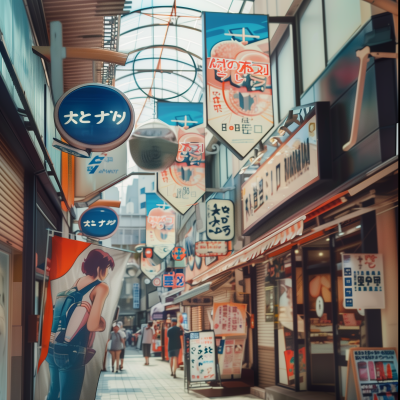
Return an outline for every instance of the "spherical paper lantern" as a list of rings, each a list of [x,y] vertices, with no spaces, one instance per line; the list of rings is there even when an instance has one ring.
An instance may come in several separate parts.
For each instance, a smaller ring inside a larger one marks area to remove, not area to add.
[[[172,127],[157,119],[153,119],[139,126],[133,133],[129,141],[130,153],[135,163],[143,170],[155,172],[160,172],[170,167],[175,161],[178,151],[178,141]]]

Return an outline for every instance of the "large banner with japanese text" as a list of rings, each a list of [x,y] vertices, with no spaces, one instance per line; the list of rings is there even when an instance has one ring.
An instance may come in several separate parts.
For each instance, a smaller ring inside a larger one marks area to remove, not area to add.
[[[130,253],[119,250],[54,236],[52,240],[52,258],[43,319],[41,341],[42,347],[39,359],[35,387],[34,400],[49,399],[94,400],[112,324],[120,295],[123,278]]]
[[[243,159],[265,136],[274,125],[273,115],[269,44],[269,37],[268,16],[264,15],[236,14],[228,14],[209,12],[203,12],[203,26],[204,42],[203,69],[206,79],[205,86],[206,112],[207,126],[213,134],[218,136],[239,159]]]
[[[227,303],[214,303],[213,308],[213,317],[214,331],[217,336],[231,336],[246,335],[246,316],[247,306],[246,304],[225,302]]]
[[[157,102],[157,118],[171,126],[175,127],[179,143],[178,152],[175,163],[170,167],[161,173],[157,173],[157,193],[176,210],[181,214],[185,214],[192,206],[198,202],[205,192],[205,125],[203,122],[203,103],[189,103]]]

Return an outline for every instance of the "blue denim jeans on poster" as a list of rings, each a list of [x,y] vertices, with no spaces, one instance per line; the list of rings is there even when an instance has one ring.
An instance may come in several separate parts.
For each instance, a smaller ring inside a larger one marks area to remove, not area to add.
[[[50,373],[50,385],[49,392],[47,396],[47,400],[79,400],[81,393],[84,378],[85,370],[84,362],[86,349],[80,346],[65,346],[61,352],[54,351],[54,345],[50,342],[48,355],[45,360],[48,362]]]

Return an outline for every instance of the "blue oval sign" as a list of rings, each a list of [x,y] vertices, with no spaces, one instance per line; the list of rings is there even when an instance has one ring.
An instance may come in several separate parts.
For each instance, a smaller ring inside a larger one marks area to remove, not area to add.
[[[79,226],[80,230],[85,236],[94,237],[100,239],[105,239],[110,237],[114,235],[119,225],[119,216],[112,208],[99,206],[87,209],[80,217],[79,222]]]
[[[131,102],[122,92],[115,88],[107,85],[93,83],[79,86],[73,88],[64,94],[57,103],[54,112],[54,117],[56,126],[61,136],[71,145],[84,150],[88,149],[100,152],[112,150],[120,145],[128,139],[132,131],[134,124],[134,111]]]

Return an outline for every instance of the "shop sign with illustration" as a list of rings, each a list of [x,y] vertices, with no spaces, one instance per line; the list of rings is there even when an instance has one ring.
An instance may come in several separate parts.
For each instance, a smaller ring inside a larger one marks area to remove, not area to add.
[[[75,198],[84,198],[93,194],[98,193],[110,187],[122,179],[127,176],[127,149],[125,143],[116,149],[104,152],[93,152],[89,158],[77,158],[75,161]]]
[[[231,379],[233,374],[233,379],[240,379],[242,372],[242,367],[244,356],[244,352],[246,340],[246,337],[241,337],[235,338],[223,339],[220,340],[218,351],[218,361],[221,375],[221,379]]]
[[[83,150],[88,150],[99,152],[109,151],[119,146],[128,139],[134,126],[135,117],[133,108],[131,103],[124,93],[112,86],[95,83],[91,83],[74,87],[65,93],[58,101],[54,110],[54,116],[56,127],[63,139],[71,146]]]
[[[88,208],[88,209],[82,213],[79,219],[79,228],[83,235],[99,239],[106,239],[114,235],[118,229],[119,223],[119,216],[113,209],[108,207],[99,206],[97,207]]]
[[[176,129],[179,145],[175,163],[170,167],[162,172],[157,173],[157,193],[169,204],[181,214],[185,214],[192,206],[198,202],[205,192],[205,125],[203,122],[203,103],[189,103],[157,102],[157,118]]]
[[[329,137],[326,131],[320,132],[318,128],[322,123],[326,124],[329,116],[328,106],[324,103],[313,103],[313,105],[294,109],[290,123],[281,127],[280,132],[284,135],[290,132],[290,134],[284,142],[278,137],[274,139],[274,145],[268,143],[267,146],[277,147],[272,154],[242,186],[242,208],[243,230],[246,233],[258,226],[261,220],[272,213],[291,198],[299,194],[306,189],[316,184],[322,179],[330,179],[331,167],[330,158],[321,155],[321,147],[324,143],[329,147],[328,141]],[[326,151],[325,146],[322,151]]]
[[[346,399],[363,400],[398,399],[398,364],[396,348],[350,348],[347,371]]]
[[[215,334],[218,336],[231,336],[246,335],[246,317],[247,305],[239,303],[214,303],[213,308],[213,322]]]
[[[199,332],[184,333],[185,353],[185,366],[188,379],[188,382],[192,383],[197,382],[214,381],[217,379],[216,362],[216,351],[214,331],[203,331]]]
[[[206,206],[206,230],[207,238],[211,241],[228,241],[233,240],[235,233],[234,208],[234,203],[230,200],[212,199],[207,201]]]
[[[383,258],[381,254],[342,254],[343,282],[344,304],[344,308],[351,309],[385,309],[385,297],[383,267]]]
[[[104,353],[110,334],[121,290],[123,279],[130,253],[119,250],[54,236],[51,240],[52,259],[41,331],[41,348],[36,377],[34,399],[95,399],[99,376],[103,365]],[[94,297],[99,307],[92,307],[90,297]]]
[[[228,245],[226,241],[199,241],[195,243],[195,255],[198,257],[204,257],[223,256],[228,254]]]
[[[206,71],[206,104],[207,126],[213,134],[218,136],[239,159],[243,159],[265,136],[274,125],[273,114],[269,43],[269,35],[268,16],[264,15],[234,14],[226,14],[210,12],[203,12],[204,49],[203,62],[203,71]]]

